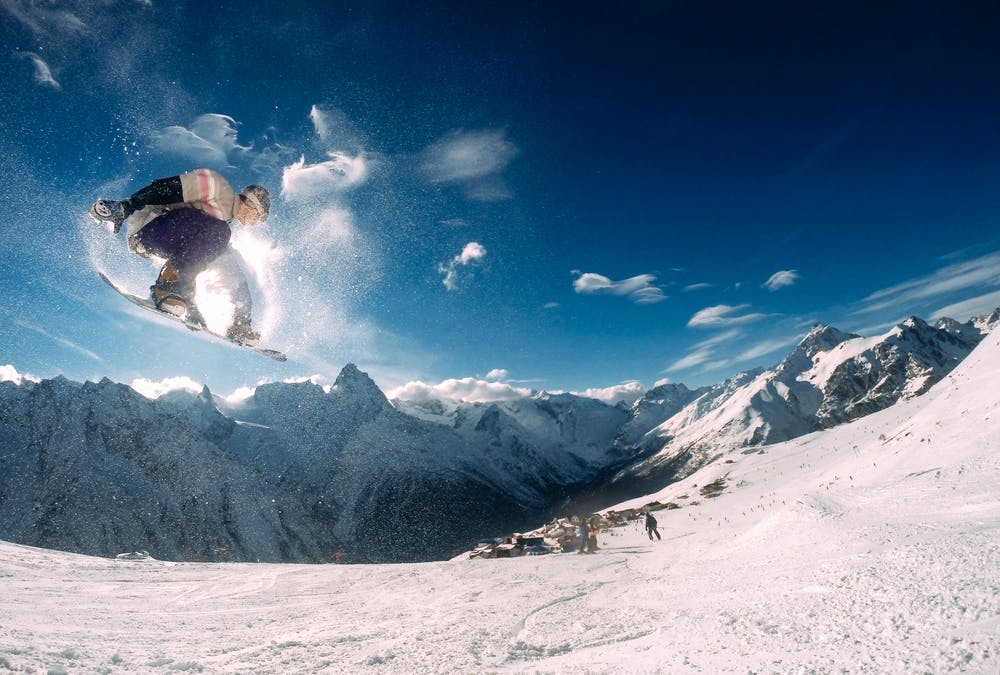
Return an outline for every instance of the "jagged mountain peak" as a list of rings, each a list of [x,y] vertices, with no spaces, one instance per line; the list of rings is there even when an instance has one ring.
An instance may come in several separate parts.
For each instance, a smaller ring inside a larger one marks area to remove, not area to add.
[[[976,330],[971,322],[963,324],[954,319],[947,317],[942,317],[935,322],[935,327],[940,330],[944,330],[950,333],[957,334],[961,334],[970,328],[970,327]]]
[[[634,405],[638,405],[643,401],[672,398],[675,397],[685,397],[690,395],[691,391],[687,386],[682,383],[675,383],[671,382],[658,385],[647,391]]]
[[[371,381],[366,372],[361,371],[354,363],[347,363],[341,370],[336,380],[335,385],[345,381],[364,380]]]
[[[912,316],[897,325],[896,329],[888,334],[885,341],[886,345],[899,347],[902,343],[915,343],[918,349],[930,348],[935,351],[942,351],[944,356],[938,355],[938,359],[942,358],[963,359],[968,350],[975,346],[982,338],[985,333],[970,322],[964,325],[940,320],[933,326],[916,316]],[[953,328],[957,324],[959,329]]]
[[[842,331],[832,326],[822,323],[816,323],[812,328],[808,334],[800,341],[798,348],[802,349],[811,355],[817,351],[824,351],[832,348],[847,340],[859,337],[858,335]]]
[[[998,307],[989,314],[975,317],[972,318],[971,323],[981,327],[984,332],[988,332],[998,325],[1000,325],[1000,307]]]
[[[900,339],[905,339],[914,338],[920,340],[940,335],[943,331],[937,327],[933,326],[916,316],[909,316],[904,320],[897,324],[894,332],[890,332],[888,338],[897,337]],[[948,335],[952,335],[951,334],[944,332]]]
[[[269,383],[258,386],[247,404],[233,410],[245,421],[286,427],[290,424],[305,424],[317,428],[327,419],[343,419],[345,415],[359,422],[372,419],[384,411],[393,410],[392,406],[371,378],[351,363],[342,369],[332,387],[324,387],[310,380],[294,382]]]
[[[797,375],[808,370],[813,367],[815,357],[820,353],[829,351],[849,340],[859,338],[856,334],[844,332],[827,324],[817,323],[779,365],[776,371],[779,376],[788,375]]]
[[[976,340],[993,330],[1000,322],[1000,307],[988,314],[972,317],[967,323],[961,323],[953,319],[946,317],[939,318],[935,323],[935,327],[962,338]]]
[[[53,392],[80,392],[80,398],[85,404],[101,410],[114,411],[114,415],[126,417],[148,403],[148,399],[129,386],[121,383],[114,382],[106,377],[95,383],[90,381],[84,382],[81,386],[60,376],[48,381],[44,380],[38,385],[43,386],[47,385],[51,387]]]
[[[383,392],[367,373],[363,372],[352,363],[348,363],[343,368],[336,379],[331,392],[347,396],[351,398],[372,400],[387,407],[391,407]]]

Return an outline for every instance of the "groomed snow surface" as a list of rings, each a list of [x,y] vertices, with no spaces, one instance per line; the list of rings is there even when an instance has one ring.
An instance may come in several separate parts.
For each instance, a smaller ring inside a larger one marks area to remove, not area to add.
[[[657,514],[663,540],[652,544],[635,525],[601,535],[599,553],[379,566],[320,565],[186,564],[148,560],[114,561],[0,543],[0,671],[61,673],[320,672],[478,673],[483,672],[607,673],[1000,672],[1000,331],[996,331],[949,376],[927,394],[856,422],[747,455],[737,453],[660,492],[617,507],[638,506],[655,499],[682,507]],[[725,486],[719,497],[704,497],[700,489],[720,478]]]

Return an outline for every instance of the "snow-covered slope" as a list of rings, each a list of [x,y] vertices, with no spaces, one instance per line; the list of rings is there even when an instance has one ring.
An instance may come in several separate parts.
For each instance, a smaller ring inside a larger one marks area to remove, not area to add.
[[[690,473],[734,449],[745,449],[780,442],[867,415],[927,391],[971,352],[998,318],[996,314],[963,324],[945,319],[934,327],[913,316],[880,337],[866,338],[841,332],[829,326],[817,325],[779,365],[772,370],[743,373],[700,394],[675,414],[648,432],[637,444],[649,458],[620,472],[613,482],[626,485],[662,482]]]
[[[675,502],[680,508],[658,513],[662,541],[652,543],[633,525],[601,535],[598,554],[373,566],[208,564],[113,561],[0,543],[0,667],[17,672],[518,672],[687,673],[804,672],[996,672],[1000,650],[1000,405],[995,391],[1000,365],[1000,332],[995,332],[929,392],[852,422],[744,454],[736,452],[664,489],[613,507],[619,511],[653,502]],[[709,484],[723,487],[715,498],[701,495]]]

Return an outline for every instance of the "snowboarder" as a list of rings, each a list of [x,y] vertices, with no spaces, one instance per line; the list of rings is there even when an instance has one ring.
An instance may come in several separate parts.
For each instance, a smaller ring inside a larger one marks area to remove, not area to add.
[[[150,288],[152,300],[158,309],[183,317],[185,321],[203,326],[205,322],[195,303],[195,279],[204,269],[217,266],[231,292],[236,310],[225,337],[241,344],[256,346],[260,336],[251,329],[252,300],[246,278],[229,243],[231,235],[229,223],[234,219],[250,227],[266,221],[270,208],[270,194],[260,185],[249,185],[238,195],[219,173],[203,168],[176,176],[155,180],[125,200],[97,199],[90,212],[95,220],[112,223],[115,235],[127,221],[126,241],[130,251],[144,257],[158,257],[166,260],[156,281]]]
[[[662,540],[657,528],[657,522],[655,518],[652,514],[647,512],[645,516],[645,524],[646,532],[650,540],[654,540],[654,534],[655,536],[656,540]]]

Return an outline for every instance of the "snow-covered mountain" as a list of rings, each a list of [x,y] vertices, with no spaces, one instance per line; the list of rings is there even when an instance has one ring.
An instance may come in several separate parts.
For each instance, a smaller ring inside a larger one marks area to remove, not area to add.
[[[142,548],[162,559],[327,560],[338,551],[352,561],[413,560],[444,557],[473,542],[484,531],[514,529],[549,512],[576,486],[590,481],[616,458],[607,449],[628,411],[568,395],[463,410],[450,425],[421,419],[394,408],[367,375],[348,364],[329,391],[312,383],[263,385],[240,407],[224,406],[207,389],[196,395],[177,390],[152,402],[126,386],[108,382],[76,384],[62,378],[34,383],[0,383],[0,539],[105,556]]]
[[[140,548],[155,550],[168,559],[218,558],[311,560],[323,555],[330,540],[322,523],[311,517],[295,494],[277,475],[234,460],[234,456],[215,441],[230,436],[235,423],[213,414],[211,403],[203,396],[189,403],[196,415],[180,415],[171,403],[149,401],[126,386],[109,382],[78,384],[61,378],[29,384],[0,383],[0,529],[4,538],[45,547],[103,555]]]
[[[153,401],[108,380],[80,385],[61,378],[34,383],[0,382],[0,539],[104,556],[145,548],[160,559],[327,560],[337,552],[354,561],[422,560],[440,558],[466,548],[484,534],[522,529],[572,506],[567,501],[584,494],[589,508],[597,499],[621,499],[658,488],[718,458],[840,424],[925,392],[966,356],[999,319],[996,314],[963,324],[945,319],[933,327],[914,317],[877,338],[863,338],[818,325],[775,369],[743,373],[713,387],[691,390],[677,383],[656,387],[629,408],[571,394],[543,394],[492,403],[390,401],[367,375],[348,364],[329,390],[309,382],[264,384],[242,405],[228,405],[206,389],[198,394],[176,391]]]
[[[771,369],[745,372],[707,389],[692,393],[692,400],[634,443],[635,454],[646,458],[622,470],[606,487],[608,494],[620,495],[682,477],[731,452],[742,451],[795,438],[813,431],[829,428],[888,407],[901,400],[921,395],[965,358],[1000,319],[1000,309],[989,316],[975,318],[964,324],[944,318],[932,326],[913,316],[880,336],[864,338],[821,324],[814,327],[779,365]]]

